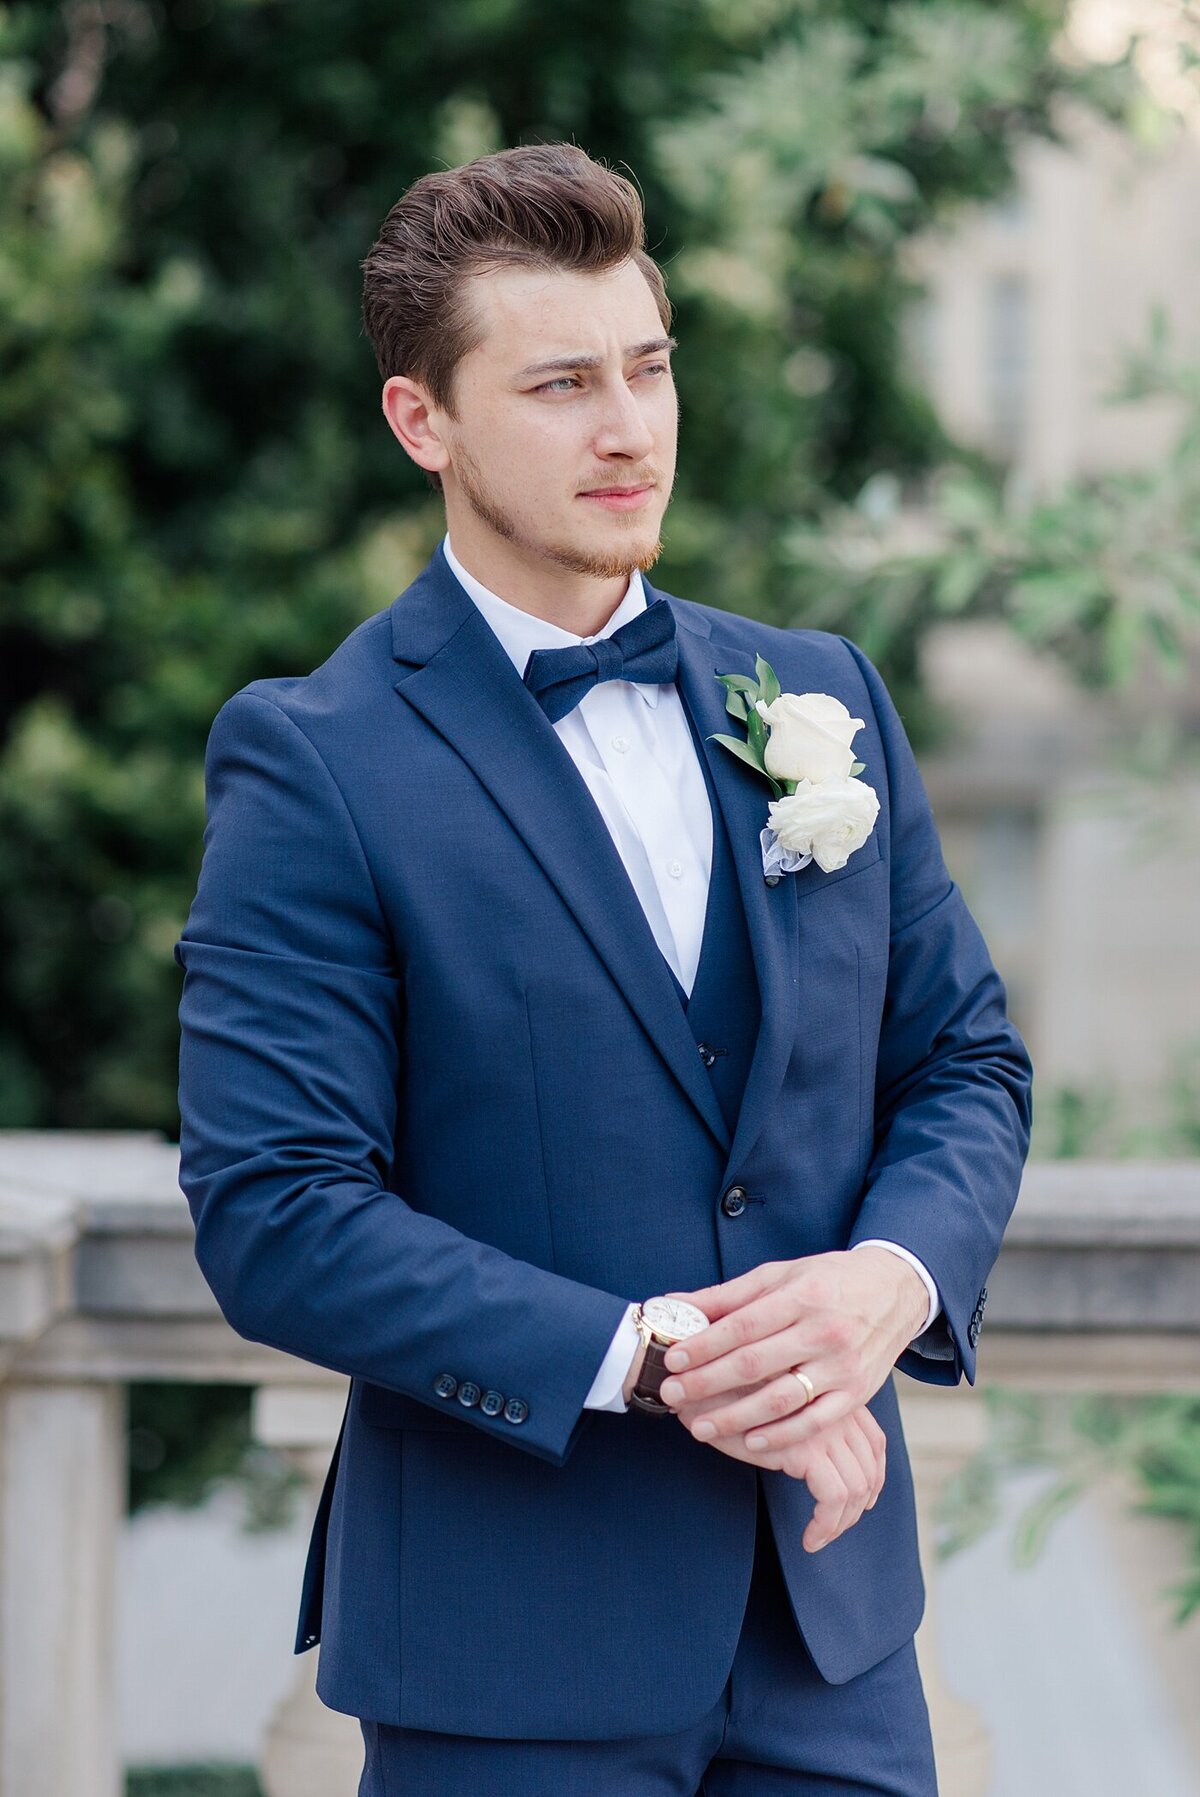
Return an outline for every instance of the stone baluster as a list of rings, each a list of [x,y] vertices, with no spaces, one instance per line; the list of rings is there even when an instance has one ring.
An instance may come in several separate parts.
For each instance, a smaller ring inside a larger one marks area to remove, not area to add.
[[[898,1375],[896,1383],[914,1480],[921,1557],[927,1590],[926,1611],[916,1637],[917,1655],[928,1705],[938,1770],[940,1797],[986,1797],[991,1775],[992,1749],[988,1730],[975,1707],[953,1692],[945,1683],[938,1642],[936,1591],[936,1520],[941,1497],[948,1483],[984,1445],[987,1421],[980,1393],[964,1384],[954,1388],[928,1386]]]
[[[314,1687],[320,1647],[298,1656],[295,1684],[270,1718],[258,1774],[266,1797],[356,1797],[363,1763],[363,1742],[358,1720],[329,1708],[319,1700]],[[251,1423],[255,1439],[278,1450],[302,1473],[309,1491],[308,1514],[314,1514],[333,1450],[345,1402],[345,1390],[277,1385],[256,1390]]]

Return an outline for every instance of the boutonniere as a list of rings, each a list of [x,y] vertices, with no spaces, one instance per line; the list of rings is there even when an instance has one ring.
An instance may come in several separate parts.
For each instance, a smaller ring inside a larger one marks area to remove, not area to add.
[[[717,679],[726,687],[726,712],[747,725],[747,740],[715,732],[712,738],[767,779],[776,797],[768,806],[768,824],[760,833],[764,875],[773,885],[781,874],[797,871],[815,859],[824,872],[838,871],[871,835],[880,806],[876,791],[857,777],[866,765],[856,760],[850,745],[865,721],[851,716],[844,703],[826,693],[784,694],[770,665],[756,655],[756,679],[742,674],[717,674]]]

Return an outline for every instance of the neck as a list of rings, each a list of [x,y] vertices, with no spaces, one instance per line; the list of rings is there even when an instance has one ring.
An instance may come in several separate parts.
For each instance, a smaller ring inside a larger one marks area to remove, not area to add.
[[[447,506],[447,528],[456,559],[476,580],[513,606],[583,638],[601,631],[628,591],[629,572],[610,577],[585,575],[503,538],[473,516]]]

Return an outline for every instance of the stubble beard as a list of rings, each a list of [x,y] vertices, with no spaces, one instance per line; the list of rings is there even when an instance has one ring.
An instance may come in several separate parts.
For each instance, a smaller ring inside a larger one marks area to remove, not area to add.
[[[532,539],[524,533],[510,515],[501,508],[488,492],[479,474],[478,466],[460,447],[454,461],[454,472],[464,498],[479,519],[502,539],[525,551],[533,553],[574,573],[606,580],[628,575],[635,567],[644,572],[654,566],[663,551],[663,541],[657,537],[651,545],[615,549],[607,553],[591,551],[572,545]]]

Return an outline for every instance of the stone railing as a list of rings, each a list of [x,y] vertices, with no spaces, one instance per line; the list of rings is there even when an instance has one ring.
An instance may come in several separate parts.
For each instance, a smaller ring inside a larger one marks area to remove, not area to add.
[[[191,1219],[177,1184],[178,1149],[152,1133],[0,1132],[0,1797],[118,1797],[122,1786],[115,1737],[114,1577],[125,1490],[125,1385],[134,1380],[190,1380],[253,1386],[255,1434],[290,1454],[316,1488],[326,1469],[344,1404],[345,1379],[238,1337],[223,1320],[195,1262]],[[1070,1162],[1031,1165],[989,1288],[978,1386],[947,1389],[898,1380],[928,1566],[935,1506],[947,1480],[985,1440],[981,1385],[1003,1383],[1036,1390],[1200,1391],[1200,1162]],[[267,1797],[353,1797],[362,1760],[358,1724],[321,1706],[313,1689],[316,1654],[307,1654],[263,1744],[260,1771]],[[941,1684],[932,1601],[917,1638],[937,1743],[943,1797],[981,1797],[987,1788],[990,1746],[977,1716]]]

